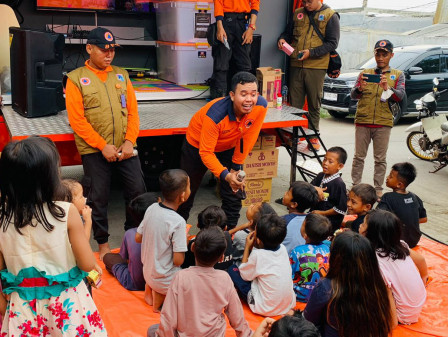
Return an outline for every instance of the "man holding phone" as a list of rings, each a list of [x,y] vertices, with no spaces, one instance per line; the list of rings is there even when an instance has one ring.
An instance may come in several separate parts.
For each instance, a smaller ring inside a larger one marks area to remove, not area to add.
[[[290,55],[289,82],[291,105],[302,110],[306,97],[308,105],[309,117],[315,129],[319,132],[320,110],[324,81],[329,62],[330,52],[337,48],[340,36],[340,32],[339,15],[320,0],[302,0],[303,7],[297,8],[294,13],[285,30],[278,39],[278,47],[281,51],[284,43],[289,43],[294,50]],[[321,33],[325,38],[325,42],[321,40],[314,30],[311,20],[315,22]],[[311,138],[311,142],[316,150],[319,150],[320,145],[317,138]]]
[[[351,173],[353,185],[361,183],[364,166],[364,162],[370,142],[373,141],[373,148],[375,165],[374,168],[374,184],[378,197],[381,197],[386,170],[386,158],[391,129],[393,126],[393,117],[390,106],[392,103],[402,101],[405,96],[405,79],[404,75],[401,71],[390,68],[389,64],[393,55],[393,44],[387,40],[380,40],[375,44],[374,53],[377,67],[370,69],[364,69],[360,74],[354,87],[351,92],[351,99],[358,99],[358,104],[355,119],[355,151]]]

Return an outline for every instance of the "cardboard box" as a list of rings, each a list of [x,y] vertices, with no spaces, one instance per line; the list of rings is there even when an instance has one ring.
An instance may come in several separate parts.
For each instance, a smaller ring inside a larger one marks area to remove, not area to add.
[[[261,148],[262,150],[275,149],[276,147],[276,136],[274,135],[262,135],[261,144]]]
[[[252,149],[252,151],[255,150],[260,150],[261,148],[262,140],[262,136],[260,135],[257,139],[257,140]]]
[[[261,95],[266,99],[268,103],[268,107],[274,107],[276,103],[276,99],[277,97],[276,93],[281,93],[281,82],[282,74],[281,69],[275,69],[271,67],[261,67],[256,70],[258,84],[259,88],[258,89]]]
[[[246,158],[243,168],[246,174],[246,179],[253,179],[270,178],[278,176],[277,175],[278,159],[279,149],[273,149],[271,150],[255,150],[250,152]]]
[[[246,180],[246,192],[247,198],[242,201],[243,206],[248,206],[251,204],[258,202],[270,202],[272,189],[272,178],[268,178],[266,179],[262,179]]]

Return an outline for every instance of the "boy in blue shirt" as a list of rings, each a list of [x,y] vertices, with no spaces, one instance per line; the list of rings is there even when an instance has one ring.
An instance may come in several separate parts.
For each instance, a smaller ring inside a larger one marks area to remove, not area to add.
[[[282,202],[287,208],[290,213],[281,217],[287,222],[287,235],[282,243],[286,248],[289,255],[296,246],[306,243],[300,233],[303,222],[305,219],[306,215],[305,211],[316,206],[319,201],[318,193],[313,185],[307,182],[301,181],[296,181],[291,184],[289,189],[285,193],[282,199]]]
[[[296,295],[296,299],[301,302],[307,302],[313,289],[321,277],[325,277],[328,271],[329,257],[330,250],[328,241],[324,241],[329,235],[332,227],[330,221],[324,216],[312,213],[307,215],[301,229],[301,233],[305,240],[306,244],[295,247],[290,255],[290,261],[292,270],[293,288]]]

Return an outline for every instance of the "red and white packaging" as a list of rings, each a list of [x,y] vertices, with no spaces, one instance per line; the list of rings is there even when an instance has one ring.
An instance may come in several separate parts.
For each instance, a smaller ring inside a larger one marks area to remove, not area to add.
[[[283,51],[289,56],[293,53],[294,49],[294,48],[290,46],[287,42],[284,42],[282,46],[282,51]]]

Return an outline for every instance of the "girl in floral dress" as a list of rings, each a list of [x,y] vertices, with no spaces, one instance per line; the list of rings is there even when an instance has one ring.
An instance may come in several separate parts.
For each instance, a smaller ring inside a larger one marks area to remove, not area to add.
[[[93,336],[98,337],[108,336],[98,311],[82,280],[86,273],[94,268],[95,260],[90,246],[84,233],[82,221],[75,206],[66,202],[54,201],[61,190],[59,167],[59,156],[53,141],[39,137],[31,137],[18,142],[11,142],[5,147],[0,159],[0,271],[4,296],[0,295],[0,313],[4,317],[0,336],[22,337],[29,336]]]

